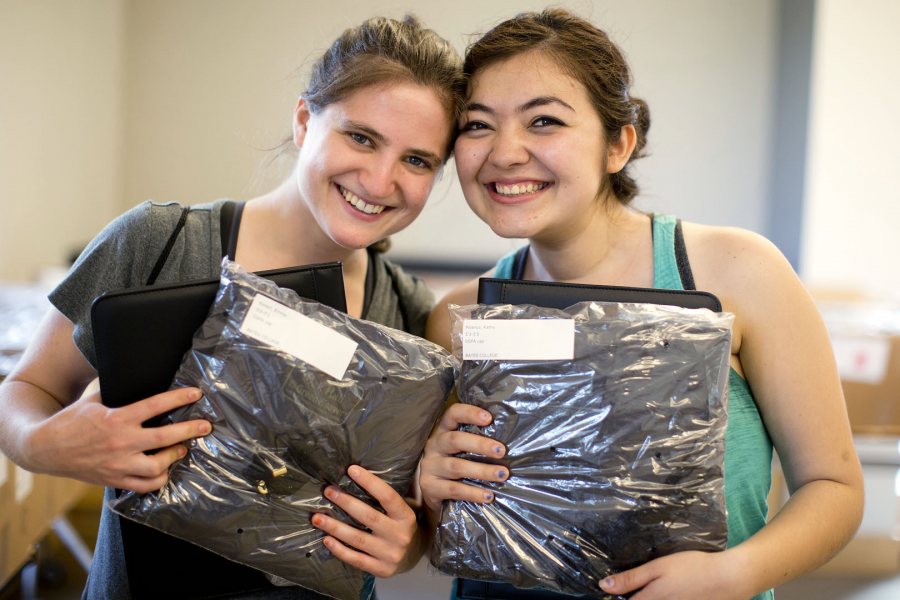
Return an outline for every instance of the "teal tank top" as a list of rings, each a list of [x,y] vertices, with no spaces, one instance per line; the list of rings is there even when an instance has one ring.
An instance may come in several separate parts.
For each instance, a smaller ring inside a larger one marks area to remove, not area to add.
[[[725,442],[725,490],[729,547],[739,544],[749,538],[766,524],[768,512],[767,499],[771,484],[772,444],[761,418],[754,398],[747,382],[732,368],[729,375],[728,419]],[[654,215],[652,226],[654,258],[654,288],[685,290],[678,260],[682,261],[682,271],[687,265],[687,256],[676,253],[676,218],[669,215]],[[498,261],[493,277],[510,279],[514,278],[515,252],[511,252]],[[753,597],[753,600],[773,600],[773,589]]]

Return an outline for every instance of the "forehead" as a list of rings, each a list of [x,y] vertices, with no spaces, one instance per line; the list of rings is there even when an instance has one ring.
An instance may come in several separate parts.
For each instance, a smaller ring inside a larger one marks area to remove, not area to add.
[[[554,59],[542,51],[532,50],[493,63],[477,72],[471,80],[469,101],[496,103],[523,97],[532,98],[536,96],[553,95],[565,100],[569,103],[576,102],[590,104],[586,89],[578,80],[573,77]]]

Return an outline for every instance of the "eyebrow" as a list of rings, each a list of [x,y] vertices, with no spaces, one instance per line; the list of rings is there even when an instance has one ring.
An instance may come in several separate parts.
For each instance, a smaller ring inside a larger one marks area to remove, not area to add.
[[[353,121],[348,121],[343,124],[344,129],[354,129],[358,130],[381,144],[386,144],[387,140],[381,133],[367,125]],[[439,164],[444,161],[440,156],[433,152],[425,149],[417,148],[409,148],[408,152]]]
[[[554,104],[558,104],[574,112],[575,110],[572,106],[556,96],[541,96],[532,99],[521,105],[517,110],[519,112],[525,112],[534,108]],[[494,110],[486,105],[473,102],[466,105],[466,110],[484,112],[490,114],[494,114]]]

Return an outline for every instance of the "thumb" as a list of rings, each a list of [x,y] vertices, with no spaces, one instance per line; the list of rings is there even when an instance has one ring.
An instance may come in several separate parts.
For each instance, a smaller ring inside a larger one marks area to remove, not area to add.
[[[642,588],[652,581],[654,577],[649,566],[646,564],[641,566],[609,576],[599,582],[599,587],[606,593],[619,595],[628,593]]]

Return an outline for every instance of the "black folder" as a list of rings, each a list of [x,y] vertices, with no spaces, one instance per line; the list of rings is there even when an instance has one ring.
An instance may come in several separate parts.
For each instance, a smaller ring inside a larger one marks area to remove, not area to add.
[[[120,407],[165,391],[169,388],[186,352],[191,348],[193,335],[205,320],[219,288],[219,278],[168,285],[155,285],[108,292],[96,298],[91,307],[92,330],[95,344],[101,396],[104,404],[111,407]],[[301,296],[346,312],[346,306],[341,263],[335,262],[258,272],[280,286],[292,289]]]
[[[721,304],[718,298],[709,292],[688,290],[677,290],[585,284],[487,278],[479,278],[477,302],[481,304],[529,304],[541,307],[563,309],[581,301],[600,301],[622,303],[642,303],[668,305],[693,309],[704,308],[721,313]]]

